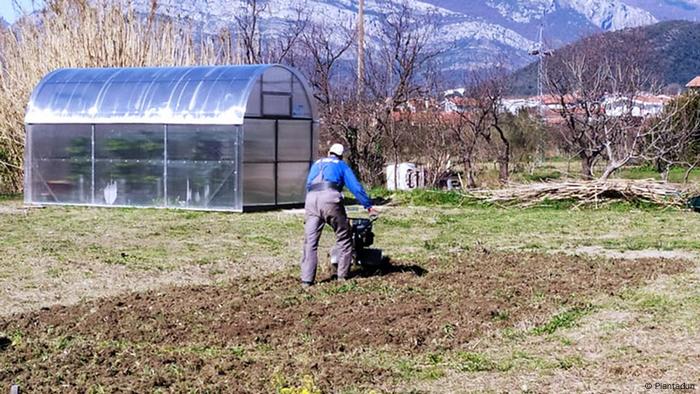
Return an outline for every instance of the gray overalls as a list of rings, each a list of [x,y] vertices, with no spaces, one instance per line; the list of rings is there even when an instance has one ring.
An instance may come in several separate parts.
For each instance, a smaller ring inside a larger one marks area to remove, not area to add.
[[[336,235],[336,243],[334,247],[334,255],[338,256],[337,276],[341,279],[347,278],[351,264],[352,254],[352,246],[351,231],[343,201],[342,193],[330,183],[325,181],[323,177],[323,170],[326,165],[322,165],[318,175],[313,179],[310,189],[307,193],[305,203],[305,235],[301,268],[301,282],[314,283],[318,262],[317,249],[324,225],[329,224],[333,229]]]

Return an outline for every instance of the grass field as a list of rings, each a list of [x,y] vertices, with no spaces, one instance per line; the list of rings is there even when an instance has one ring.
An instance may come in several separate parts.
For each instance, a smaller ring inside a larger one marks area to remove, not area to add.
[[[121,390],[175,392],[503,392],[619,392],[644,391],[645,383],[684,383],[700,385],[700,236],[700,215],[685,211],[616,204],[597,209],[573,210],[554,206],[525,209],[491,207],[462,201],[446,193],[396,195],[375,226],[376,242],[393,263],[377,271],[359,272],[347,283],[324,282],[308,293],[299,290],[296,279],[304,218],[296,212],[232,214],[142,209],[24,208],[18,199],[0,200],[0,365],[0,388],[18,381],[31,392],[112,392]],[[333,242],[328,231],[321,242],[325,251]]]

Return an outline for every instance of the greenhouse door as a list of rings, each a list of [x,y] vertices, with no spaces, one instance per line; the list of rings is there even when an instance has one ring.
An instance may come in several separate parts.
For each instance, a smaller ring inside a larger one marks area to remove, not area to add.
[[[309,168],[313,161],[313,129],[311,120],[285,119],[256,119],[246,118],[245,123],[243,158],[243,172],[244,206],[260,206],[291,205],[303,203],[305,194],[305,183]]]

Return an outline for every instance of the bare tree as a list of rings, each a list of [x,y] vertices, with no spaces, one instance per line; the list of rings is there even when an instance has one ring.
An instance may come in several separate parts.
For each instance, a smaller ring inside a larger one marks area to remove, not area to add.
[[[347,100],[342,101],[328,122],[332,124],[334,129],[347,144],[348,156],[348,163],[359,172],[361,179],[373,185],[383,184],[379,175],[385,162],[381,128],[377,128],[374,113],[377,107],[373,103],[359,100],[355,98],[355,90],[351,89],[346,96]]]
[[[420,152],[422,161],[425,163],[426,177],[426,185],[436,187],[440,187],[440,181],[448,177],[452,169],[454,160],[459,158],[459,154],[456,149],[458,146],[454,141],[451,131],[446,125],[446,114],[442,112],[438,101],[436,104],[429,107],[426,112],[418,114],[414,123],[416,130],[409,141],[411,150],[416,153]]]
[[[487,117],[488,127],[481,132],[488,145],[496,154],[496,159],[499,169],[499,179],[503,184],[508,181],[510,173],[511,144],[505,132],[502,118],[503,114],[500,107],[503,96],[505,78],[500,71],[495,75],[491,75],[477,87],[475,98],[477,103],[477,109],[482,115]]]
[[[263,62],[270,63],[283,63],[295,66],[301,59],[296,59],[302,55],[298,51],[304,46],[302,43],[303,35],[310,23],[309,17],[310,11],[305,3],[297,6],[294,10],[294,17],[278,25],[276,29],[272,30],[266,34],[263,44],[264,49],[263,58]]]
[[[653,162],[664,180],[668,180],[669,172],[672,166],[681,166],[686,168],[684,182],[686,182],[691,171],[700,164],[700,95],[690,93],[678,97],[668,103],[661,114],[646,125],[645,135],[647,136],[645,154],[645,159]]]
[[[551,95],[555,97],[558,103],[557,111],[563,122],[559,130],[568,149],[576,154],[581,160],[581,175],[587,179],[592,179],[595,161],[603,158],[608,162],[599,179],[606,179],[615,171],[641,155],[644,136],[640,115],[635,114],[635,101],[645,88],[649,90],[654,86],[652,72],[646,68],[644,39],[636,32],[631,32],[621,38],[605,34],[584,39],[581,45],[570,48],[548,62],[546,74],[546,85]]]
[[[466,179],[466,187],[472,188],[476,186],[475,175],[475,155],[480,149],[492,151],[499,168],[499,181],[507,182],[509,175],[509,167],[511,152],[511,146],[503,120],[504,115],[500,108],[503,94],[505,80],[500,72],[472,73],[465,80],[465,90],[464,97],[456,97],[454,103],[456,110],[445,118],[447,127],[451,130],[459,146]]]
[[[420,99],[426,95],[426,88],[421,78],[421,74],[442,51],[432,40],[438,29],[437,15],[430,12],[420,14],[406,3],[388,2],[386,13],[380,19],[378,29],[377,46],[369,50],[366,65],[367,70],[365,83],[369,96],[365,98],[376,103],[372,111],[376,126],[386,142],[397,165],[400,161],[401,151],[401,141],[408,128],[402,127],[397,123],[402,117],[396,113],[400,110],[413,111],[411,99]],[[394,179],[397,183],[398,178],[396,166]]]
[[[437,67],[432,67],[423,73],[423,81],[428,93],[425,97],[420,111],[405,114],[406,120],[410,125],[411,129],[407,131],[406,136],[403,143],[407,150],[406,154],[414,160],[423,164],[426,186],[440,187],[442,181],[446,181],[452,173],[453,161],[459,161],[458,144],[454,144],[454,138],[450,129],[451,123],[449,119],[453,114],[444,113],[442,98],[447,86],[452,84],[445,79],[446,75]]]
[[[355,42],[355,31],[351,24],[346,25],[333,22],[332,24],[316,23],[311,23],[308,28],[301,35],[301,43],[307,56],[302,68],[314,90],[314,96],[321,105],[323,111],[329,115],[333,113],[338,102],[348,90],[341,87],[341,82],[337,76],[340,62]]]
[[[248,64],[256,64],[262,62],[263,55],[262,50],[261,25],[262,16],[268,7],[268,0],[243,0],[243,6],[238,9],[234,18],[237,29],[237,35],[241,51],[243,52],[243,63]]]
[[[484,116],[480,116],[471,111],[472,103],[471,99],[462,97],[453,97],[449,98],[444,98],[446,106],[448,102],[456,108],[444,113],[438,118],[442,127],[449,130],[457,146],[463,169],[466,180],[466,184],[461,185],[464,188],[476,188],[475,169],[477,145],[482,134],[479,130],[483,130],[486,120]]]

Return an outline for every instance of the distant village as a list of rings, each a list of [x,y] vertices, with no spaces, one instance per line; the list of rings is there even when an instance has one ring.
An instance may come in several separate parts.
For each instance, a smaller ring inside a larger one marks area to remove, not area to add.
[[[515,115],[523,111],[543,119],[546,124],[556,124],[564,121],[560,114],[563,105],[572,105],[578,100],[575,95],[560,96],[543,94],[545,95],[525,97],[506,97],[501,100],[501,110]],[[624,97],[617,95],[610,95],[602,98],[601,108],[608,116],[616,116],[628,115],[640,118],[645,118],[657,116],[662,112],[667,103],[675,97],[667,94],[654,94],[645,92],[632,97]],[[466,97],[464,88],[446,90],[439,105],[441,112],[450,113],[468,112],[475,102],[472,98]],[[685,85],[688,90],[700,92],[700,74]],[[421,106],[411,102],[408,106],[408,110],[412,112],[420,111]]]

